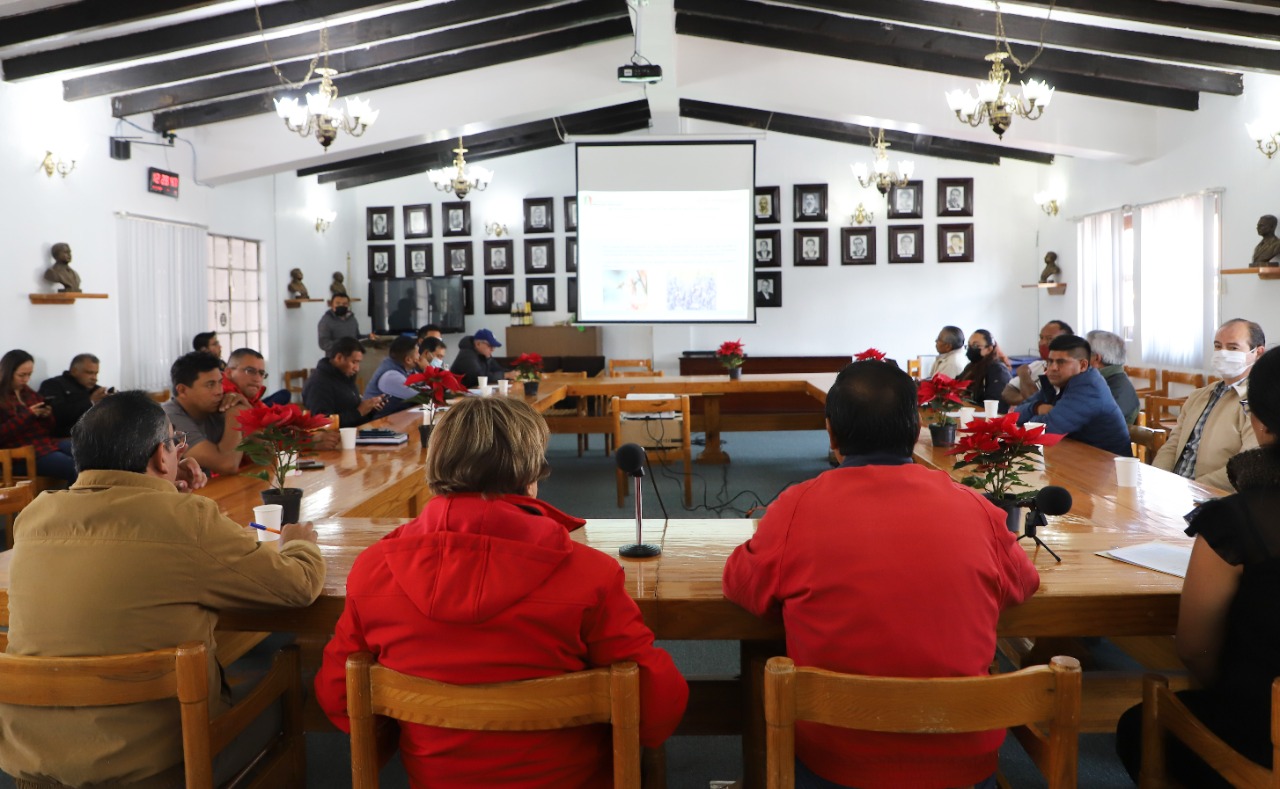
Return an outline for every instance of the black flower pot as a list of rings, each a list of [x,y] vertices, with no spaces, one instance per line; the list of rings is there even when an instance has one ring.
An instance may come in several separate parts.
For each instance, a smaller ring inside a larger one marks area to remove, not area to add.
[[[932,443],[936,447],[947,447],[954,446],[956,442],[956,436],[957,426],[953,423],[941,424],[931,423],[929,427]]]
[[[434,426],[430,424],[423,424],[418,426],[419,435],[422,449],[426,450],[429,444],[432,431]]]
[[[528,397],[536,397],[538,394],[540,381],[536,380],[526,380],[523,385],[525,394]]]
[[[304,492],[299,488],[290,488],[278,489],[273,487],[261,492],[261,497],[264,504],[278,504],[282,506],[282,524],[299,522],[301,500]]]
[[[1021,530],[1022,513],[1015,496],[1007,494],[998,498],[987,492],[984,497],[998,508],[1004,510],[1006,517],[1006,526],[1010,532],[1017,533]]]
[[[741,366],[736,366],[728,368],[728,375],[730,380],[741,380],[742,370]]]

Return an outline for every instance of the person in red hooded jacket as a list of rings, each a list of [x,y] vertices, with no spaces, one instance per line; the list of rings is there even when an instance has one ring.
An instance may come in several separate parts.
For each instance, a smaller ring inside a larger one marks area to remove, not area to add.
[[[615,558],[572,540],[571,533],[586,523],[536,499],[538,482],[550,473],[544,457],[549,432],[543,418],[524,402],[505,398],[469,398],[452,407],[435,426],[426,461],[427,482],[434,496],[417,519],[395,530],[357,557],[348,578],[346,604],[315,681],[316,698],[336,727],[351,730],[346,713],[345,660],[352,652],[369,651],[378,663],[399,672],[454,684],[479,684],[540,678],[632,660],[639,665],[641,678],[641,743],[654,748],[674,732],[687,704],[688,686],[667,653],[653,645],[654,637],[625,588],[623,571]],[[538,732],[471,732],[402,723],[400,741],[402,759],[413,787],[602,788],[612,786],[612,746],[607,725]]]

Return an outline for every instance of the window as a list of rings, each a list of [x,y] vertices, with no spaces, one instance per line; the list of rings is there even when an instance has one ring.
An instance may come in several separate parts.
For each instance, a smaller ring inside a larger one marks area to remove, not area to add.
[[[1129,364],[1202,369],[1217,321],[1216,285],[1221,258],[1220,192],[1208,192],[1135,207],[1131,207],[1085,216],[1078,225],[1081,318],[1085,328],[1113,331],[1127,340]]]
[[[207,272],[208,304],[208,330],[217,332],[226,357],[235,349],[245,347],[252,348],[266,355],[267,333],[261,283],[262,272],[259,242],[249,240],[210,234],[208,238],[209,259]]]

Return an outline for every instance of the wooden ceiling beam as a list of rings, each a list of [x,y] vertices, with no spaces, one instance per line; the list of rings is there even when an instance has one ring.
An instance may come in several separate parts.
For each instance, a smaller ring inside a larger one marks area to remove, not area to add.
[[[1226,8],[1220,8],[1163,0],[1018,0],[1019,4],[1046,7],[1052,6],[1057,9],[1078,12],[1095,16],[1139,22],[1195,32],[1208,32],[1280,41],[1280,16]],[[1254,3],[1254,5],[1280,8],[1280,1]]]
[[[97,28],[149,19],[213,5],[221,0],[190,0],[176,3],[171,0],[132,0],[125,2],[118,0],[80,0],[80,1],[6,17],[0,25],[0,48],[54,36],[63,36]]]

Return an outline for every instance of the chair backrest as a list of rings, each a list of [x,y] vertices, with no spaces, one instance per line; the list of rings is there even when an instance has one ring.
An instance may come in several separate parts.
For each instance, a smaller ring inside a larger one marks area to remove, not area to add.
[[[1184,398],[1191,392],[1182,390],[1176,391],[1171,391],[1170,384],[1193,389],[1203,388],[1206,384],[1204,373],[1198,373],[1164,370],[1161,375],[1161,384],[1159,394],[1166,397],[1179,397]]]
[[[1152,367],[1141,367],[1125,365],[1124,372],[1130,379],[1140,379],[1135,385],[1135,390],[1139,398],[1159,392],[1159,369]],[[1137,386],[1140,382],[1143,386]]]
[[[767,789],[791,789],[794,785],[794,724],[798,719],[865,731],[934,734],[968,732],[1015,727],[1023,745],[1044,775],[1050,789],[1076,786],[1081,677],[1079,661],[1069,657],[1053,657],[1050,664],[992,676],[927,679],[906,679],[843,674],[812,668],[797,668],[789,658],[772,657],[765,667],[765,713],[767,732]],[[1049,721],[1047,736],[1025,725]]]
[[[375,789],[378,785],[378,759],[373,717],[377,715],[428,726],[475,731],[532,731],[567,728],[599,723],[612,723],[614,787],[640,789],[639,696],[639,674],[637,664],[629,662],[602,668],[516,682],[461,686],[405,675],[376,664],[369,652],[349,655],[346,665],[347,705],[351,728],[353,789]]]
[[[921,379],[922,371],[922,367],[920,358],[907,360],[907,372],[910,377],[917,380]]]
[[[623,375],[619,371],[624,370],[631,375],[651,375],[653,372],[653,366],[652,359],[610,359],[608,362],[608,373],[610,377]]]
[[[1146,422],[1148,426],[1155,427],[1176,421],[1187,398],[1172,398],[1159,395],[1149,395],[1146,399]]]
[[[168,401],[171,396],[171,392],[168,388],[163,390],[147,392],[152,400],[158,403],[163,403]]]
[[[6,540],[5,549],[13,548],[14,530],[17,515],[32,501],[33,495],[32,490],[34,485],[29,481],[22,481],[10,487],[0,487],[0,525],[5,526]],[[9,521],[6,525],[3,520]]]
[[[1166,778],[1165,765],[1166,734],[1172,734],[1233,786],[1248,789],[1276,789],[1280,784],[1280,678],[1273,681],[1271,688],[1271,735],[1273,755],[1273,768],[1269,770],[1239,753],[1208,729],[1169,688],[1167,678],[1159,675],[1146,675],[1143,686],[1141,770],[1139,784],[1140,789],[1157,789],[1174,784]]]
[[[197,641],[174,648],[149,652],[98,657],[35,657],[0,654],[0,703],[23,706],[62,707],[111,706],[177,698],[181,711],[186,787],[190,789],[212,789],[212,761],[205,646]]]
[[[20,481],[26,481],[34,483],[36,478],[36,454],[32,445],[8,449],[0,449],[0,484],[6,487],[11,486]],[[15,461],[23,461],[23,473],[18,473],[15,469]]]
[[[310,369],[302,369],[298,370],[287,370],[284,374],[284,384],[287,391],[292,395],[301,396],[303,386],[309,377]]]
[[[1129,432],[1131,443],[1138,448],[1137,457],[1146,464],[1151,464],[1156,454],[1164,444],[1167,439],[1168,434],[1166,430],[1136,425],[1130,425]]]

